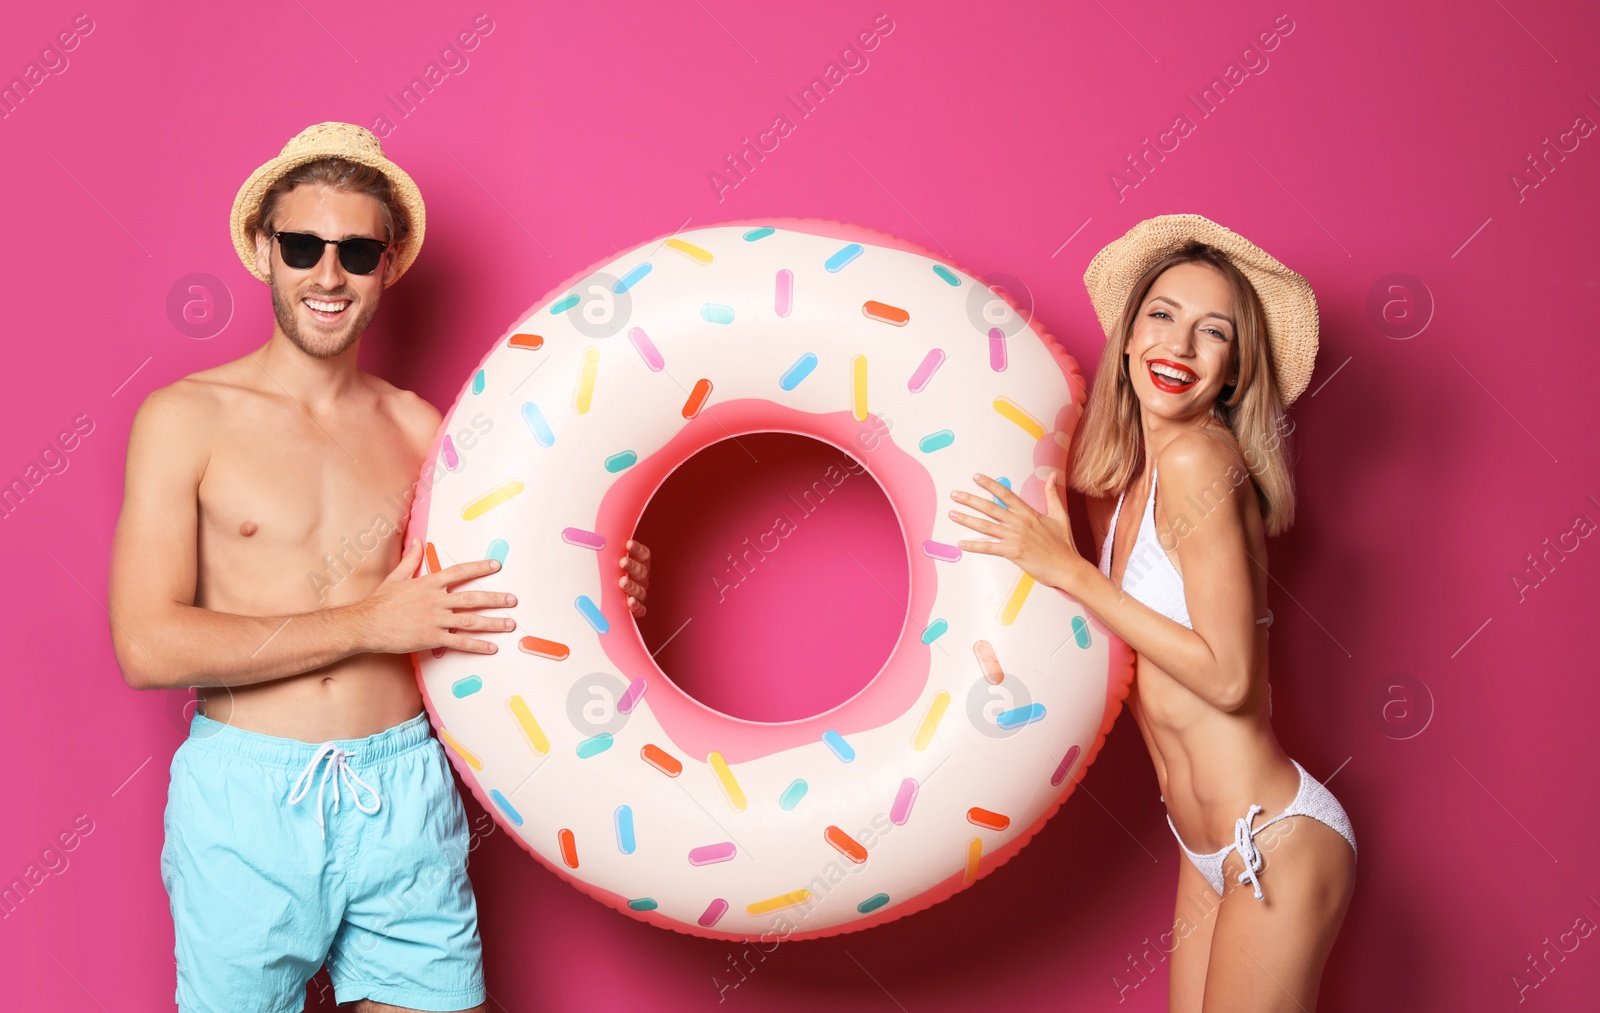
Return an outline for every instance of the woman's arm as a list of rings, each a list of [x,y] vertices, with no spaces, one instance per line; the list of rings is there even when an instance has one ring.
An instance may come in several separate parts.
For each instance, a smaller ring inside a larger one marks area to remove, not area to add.
[[[958,542],[961,549],[1005,556],[1043,583],[1059,588],[1084,605],[1144,657],[1213,706],[1232,713],[1250,700],[1257,665],[1252,583],[1244,520],[1244,500],[1229,483],[1230,466],[1248,477],[1229,449],[1201,433],[1175,439],[1159,461],[1163,473],[1162,502],[1167,505],[1185,584],[1185,599],[1194,629],[1187,628],[1129,596],[1079,553],[1073,543],[1059,481],[1047,484],[1047,514],[1039,514],[1009,490],[985,476],[974,476],[977,483],[1007,504],[1004,510],[983,497],[957,491],[952,498],[983,513],[987,520],[952,511],[952,519],[996,540]],[[1192,517],[1194,502],[1210,506],[1206,514]]]

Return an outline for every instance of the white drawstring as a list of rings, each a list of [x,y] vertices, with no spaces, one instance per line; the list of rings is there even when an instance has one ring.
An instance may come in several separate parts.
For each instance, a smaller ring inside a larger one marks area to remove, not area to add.
[[[1238,876],[1238,883],[1242,885],[1247,882],[1253,883],[1255,897],[1258,901],[1264,899],[1257,874],[1262,866],[1263,861],[1259,851],[1254,845],[1251,824],[1255,815],[1263,811],[1261,805],[1252,805],[1246,816],[1236,821],[1235,832],[1235,846],[1244,863],[1244,871]]]
[[[364,813],[375,814],[381,807],[381,798],[375,789],[357,776],[347,761],[356,755],[346,752],[330,741],[320,745],[291,790],[288,804],[296,804],[307,795],[317,767],[326,756],[328,762],[318,787],[317,816],[323,839],[326,835],[323,807],[323,793],[331,778],[333,786],[334,810],[338,812],[340,797],[339,777],[343,776],[349,786],[354,804]],[[369,809],[360,800],[358,786],[366,789],[373,799],[373,807]]]

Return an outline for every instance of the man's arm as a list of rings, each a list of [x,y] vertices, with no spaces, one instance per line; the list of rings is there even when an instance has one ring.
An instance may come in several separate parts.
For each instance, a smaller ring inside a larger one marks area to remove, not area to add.
[[[446,585],[486,574],[499,567],[492,561],[473,561],[412,581],[421,553],[414,544],[381,587],[361,602],[296,614],[272,616],[231,615],[194,606],[198,557],[198,489],[209,455],[207,438],[212,429],[208,399],[180,382],[152,393],[136,413],[129,439],[123,508],[115,532],[110,570],[109,607],[113,645],[127,684],[138,689],[245,685],[305,673],[362,652],[404,653],[442,645],[478,653],[494,653],[493,644],[451,631],[510,629],[510,621],[452,610],[505,606],[507,595],[480,591],[445,593]]]

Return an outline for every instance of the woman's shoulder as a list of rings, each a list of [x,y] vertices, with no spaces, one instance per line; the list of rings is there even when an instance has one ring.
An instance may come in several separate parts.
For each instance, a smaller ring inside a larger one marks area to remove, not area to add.
[[[1226,431],[1206,427],[1189,429],[1170,441],[1155,459],[1162,487],[1180,498],[1189,493],[1216,487],[1229,488],[1237,486],[1250,477],[1248,469],[1236,440]]]

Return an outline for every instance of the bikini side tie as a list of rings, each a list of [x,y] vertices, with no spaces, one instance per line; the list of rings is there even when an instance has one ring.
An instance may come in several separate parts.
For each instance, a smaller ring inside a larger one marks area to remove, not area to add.
[[[1244,871],[1237,877],[1240,885],[1249,882],[1253,885],[1255,898],[1259,901],[1264,899],[1257,874],[1263,863],[1262,856],[1254,844],[1251,826],[1254,816],[1263,811],[1261,805],[1251,805],[1246,816],[1236,821],[1235,832],[1235,846],[1244,863]]]
[[[320,746],[297,780],[288,799],[288,804],[296,804],[308,794],[315,770],[325,757],[328,761],[318,787],[317,816],[323,840],[326,837],[323,803],[323,793],[331,779],[333,787],[334,811],[338,812],[340,799],[339,777],[344,778],[357,808],[368,814],[376,814],[381,807],[381,798],[375,789],[360,778],[347,762],[356,755],[343,750],[330,741]],[[371,809],[362,804],[357,786],[366,790],[374,800]]]

